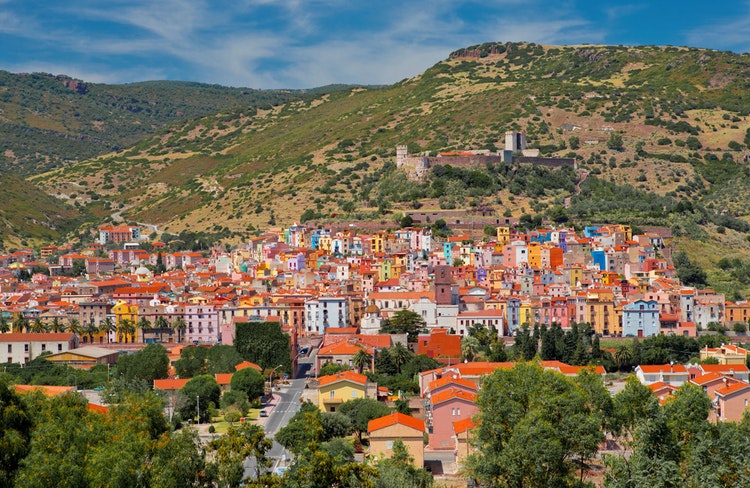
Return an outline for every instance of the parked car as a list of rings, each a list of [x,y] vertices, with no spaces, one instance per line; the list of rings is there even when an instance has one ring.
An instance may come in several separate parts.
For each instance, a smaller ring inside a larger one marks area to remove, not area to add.
[[[261,416],[259,417],[267,417],[268,415],[265,409],[263,410],[261,410],[259,415]]]

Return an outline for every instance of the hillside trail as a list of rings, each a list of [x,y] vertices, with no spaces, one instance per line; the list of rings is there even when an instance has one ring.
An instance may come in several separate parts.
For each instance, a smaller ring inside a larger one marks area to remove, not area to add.
[[[585,170],[579,170],[579,177],[577,182],[575,186],[575,190],[573,194],[569,196],[564,199],[564,207],[569,209],[571,202],[572,196],[580,193],[581,189],[581,184],[585,181],[589,174],[589,171]]]

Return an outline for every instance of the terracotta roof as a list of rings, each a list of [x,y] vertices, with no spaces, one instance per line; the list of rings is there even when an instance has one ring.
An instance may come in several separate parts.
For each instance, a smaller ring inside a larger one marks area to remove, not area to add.
[[[93,412],[104,414],[108,413],[109,412],[109,408],[105,406],[100,405],[91,403],[87,403],[87,410]]]
[[[182,388],[189,380],[189,378],[182,379],[154,379],[154,389],[167,390],[178,390]]]
[[[478,391],[478,385],[473,381],[461,378],[443,377],[433,381],[429,383],[428,390],[431,391],[436,389],[447,385],[452,384],[463,386]]]
[[[750,388],[750,384],[743,382],[738,382],[733,384],[732,384],[715,390],[715,393],[720,396],[726,396]]]
[[[425,426],[423,421],[399,412],[394,412],[386,416],[371,420],[368,424],[368,433],[369,433],[397,424],[404,425],[416,430],[423,432],[425,431]]]
[[[68,342],[74,335],[70,333],[5,333],[0,335],[0,342],[4,343],[7,342],[24,342],[59,341]]]
[[[229,385],[232,377],[234,373],[215,373],[215,378],[217,382],[220,386]]]
[[[712,372],[697,377],[690,380],[693,383],[697,385],[702,386],[709,383],[717,380],[721,380],[724,376],[716,372]]]
[[[59,386],[37,385],[22,385],[18,384],[13,386],[16,392],[20,393],[35,392],[40,392],[47,396],[57,396],[71,392],[76,390],[75,386]]]
[[[470,402],[474,403],[476,400],[476,393],[472,392],[468,392],[462,389],[455,388],[452,388],[433,394],[430,400],[432,405],[436,405],[455,398],[461,399]]]
[[[654,392],[664,389],[669,389],[673,391],[675,391],[679,389],[679,388],[673,385],[667,383],[661,382],[656,382],[649,385],[648,384],[648,388],[649,388]]]
[[[453,423],[453,428],[455,433],[458,434],[465,432],[472,428],[476,427],[477,423],[475,422],[469,417]]]
[[[244,361],[234,366],[236,371],[238,371],[242,369],[250,367],[251,368],[255,369],[260,372],[262,372],[262,368],[258,365],[254,363],[248,361]]]
[[[665,364],[661,365],[639,365],[638,367],[645,373],[687,373],[686,368],[682,365],[676,365]]]
[[[750,372],[747,366],[743,364],[701,364],[700,369],[706,373],[713,372],[726,374],[739,373],[746,373]]]
[[[324,386],[342,381],[348,381],[359,384],[365,385],[367,381],[367,377],[365,375],[361,374],[351,371],[344,371],[334,375],[330,375],[324,376],[319,378],[319,387]]]

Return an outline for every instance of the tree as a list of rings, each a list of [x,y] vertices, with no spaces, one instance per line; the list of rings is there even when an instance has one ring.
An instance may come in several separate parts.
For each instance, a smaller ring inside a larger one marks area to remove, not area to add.
[[[465,337],[461,341],[461,354],[463,359],[470,362],[474,360],[475,357],[480,349],[480,345],[479,340],[475,337],[470,335]]]
[[[78,320],[73,318],[74,319],[69,319],[68,323],[66,327],[66,331],[72,334],[75,334],[79,336],[81,335],[83,330],[81,325],[79,321]]]
[[[392,410],[384,404],[372,399],[366,398],[359,398],[347,401],[341,404],[338,412],[348,416],[352,424],[353,429],[357,434],[361,442],[362,439],[362,433],[367,431],[369,421],[390,414]]]
[[[352,362],[355,367],[357,367],[359,373],[361,374],[364,369],[368,367],[371,363],[372,359],[372,355],[365,350],[365,349],[360,347],[360,348],[352,357]]]
[[[381,327],[380,333],[397,334],[407,334],[408,338],[408,342],[413,343],[417,341],[418,334],[426,332],[426,320],[419,314],[410,310],[404,309],[398,311],[390,318],[385,321]]]
[[[149,478],[151,486],[165,488],[200,487],[214,487],[213,480],[209,467],[206,462],[205,451],[201,444],[197,431],[192,429],[181,429],[167,438],[162,439],[156,444],[149,468]]]
[[[119,342],[127,342],[130,338],[130,342],[134,342],[134,336],[136,329],[135,323],[129,319],[121,319],[117,327],[119,339]]]
[[[516,486],[521,487],[552,486],[562,487],[575,485],[573,474],[576,460],[582,466],[582,460],[587,459],[597,452],[599,443],[603,440],[600,414],[589,396],[588,392],[573,380],[558,373],[544,370],[538,364],[520,363],[510,370],[498,369],[485,379],[477,400],[480,410],[478,426],[475,430],[476,449],[466,463],[471,476],[490,486]]]
[[[186,383],[180,391],[182,398],[182,404],[179,408],[179,412],[183,419],[194,418],[198,413],[198,405],[200,402],[199,422],[206,422],[210,420],[209,408],[210,404],[219,405],[221,390],[214,377],[209,375],[200,375],[193,378]]]
[[[98,328],[93,322],[88,322],[83,328],[83,332],[88,338],[89,339],[89,343],[93,343],[93,335],[97,333],[99,329]]]
[[[142,316],[138,321],[137,324],[137,328],[141,330],[141,336],[144,342],[145,342],[145,331],[154,329],[151,323],[147,318]]]
[[[132,354],[126,354],[119,357],[116,366],[116,374],[127,381],[131,381],[135,379],[140,379],[145,381],[152,385],[154,380],[168,378],[169,361],[167,350],[160,344],[153,343]]]
[[[13,332],[20,333],[28,330],[29,326],[29,322],[23,315],[19,313],[14,317],[12,328]]]
[[[623,139],[620,134],[616,132],[612,132],[607,142],[607,147],[612,150],[621,151],[623,148]]]
[[[282,427],[275,436],[277,442],[294,453],[299,456],[311,445],[318,445],[321,441],[324,432],[322,423],[321,414],[318,408],[311,404],[305,408],[301,409],[289,422],[286,426]]]
[[[6,381],[0,377],[0,447],[0,486],[13,486],[13,482],[21,461],[29,451],[29,445],[31,438],[32,420],[27,407],[16,393],[10,389]]]
[[[214,345],[208,349],[205,357],[206,363],[206,369],[209,374],[226,373],[233,373],[235,370],[235,366],[244,360],[234,346],[226,345]]]
[[[3,317],[0,317],[0,333],[5,333],[11,330],[11,324],[10,324],[5,316],[1,316]]]
[[[207,363],[207,357],[209,348],[202,346],[188,346],[182,348],[179,359],[174,363],[175,371],[180,378],[189,378],[200,374],[204,374],[208,372]]]
[[[569,145],[571,150],[576,150],[580,148],[580,141],[579,137],[575,136],[571,136],[568,140]]]
[[[40,333],[45,332],[48,330],[46,324],[45,324],[38,318],[36,318],[30,325],[30,331],[34,333]]]
[[[105,334],[107,338],[107,342],[110,343],[110,333],[117,331],[117,327],[110,317],[106,317],[104,321],[100,323],[99,330],[100,332]],[[54,321],[53,326],[54,328]]]
[[[276,368],[278,365],[282,365],[281,371],[291,374],[290,337],[282,331],[279,323],[269,322],[254,322],[252,323],[240,323],[236,324],[234,344],[237,350],[244,359],[255,363],[266,369]]]
[[[321,414],[321,424],[323,431],[322,430],[321,440],[326,442],[338,437],[346,437],[350,435],[352,431],[352,425],[349,417],[339,412],[325,412]]]
[[[413,355],[414,354],[401,343],[397,343],[389,349],[389,353],[396,368],[398,373],[401,373],[403,366],[410,360]]]
[[[631,437],[639,423],[655,417],[658,412],[658,402],[652,391],[644,385],[634,376],[630,376],[626,381],[625,387],[613,397],[613,401],[615,426],[611,429],[615,433],[624,433],[627,438]]]
[[[256,467],[255,479],[262,480],[264,471],[273,464],[267,453],[272,447],[272,441],[266,437],[262,427],[247,422],[235,427],[230,425],[226,434],[211,442],[210,447],[215,453],[219,477],[220,486],[234,487],[240,485],[244,477],[244,461],[248,458],[254,458]]]
[[[249,400],[254,400],[261,396],[264,392],[265,386],[265,377],[259,372],[252,368],[244,368],[234,373],[231,378],[230,383],[230,389],[244,392]]]
[[[421,468],[417,468],[413,466],[413,459],[410,455],[406,447],[401,439],[396,439],[393,443],[392,453],[391,457],[382,459],[378,462],[377,466],[379,475],[375,485],[378,488],[396,488],[407,487],[424,488],[432,486],[432,476],[425,470]]]
[[[171,324],[171,328],[176,331],[178,336],[177,340],[178,344],[182,342],[182,335],[187,328],[187,324],[182,316],[178,316],[173,320]]]
[[[166,271],[166,267],[163,261],[163,256],[160,250],[157,254],[157,258],[154,270],[154,274],[156,275],[160,275],[164,273]]]

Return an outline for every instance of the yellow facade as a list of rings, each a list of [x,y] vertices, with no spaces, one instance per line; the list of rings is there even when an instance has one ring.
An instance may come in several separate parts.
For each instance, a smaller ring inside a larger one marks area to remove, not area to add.
[[[343,380],[338,382],[322,386],[318,389],[318,406],[322,412],[335,412],[342,403],[346,401],[358,398],[365,398],[365,385],[346,380]]]
[[[408,426],[397,423],[370,433],[370,455],[376,457],[378,460],[391,457],[393,442],[400,438],[413,460],[414,467],[422,468],[424,464],[424,433]]]
[[[622,331],[614,305],[613,296],[611,292],[599,292],[588,294],[586,307],[589,313],[589,321],[592,327],[597,334],[610,335],[620,335]]]
[[[510,227],[506,226],[501,226],[496,228],[498,246],[504,246],[510,243]]]
[[[519,312],[519,322],[521,325],[526,324],[530,327],[533,327],[534,323],[534,314],[532,304],[529,302],[524,302],[520,305]]]
[[[536,242],[530,242],[527,247],[528,251],[528,261],[529,265],[533,268],[541,268],[541,247],[540,243]]]

